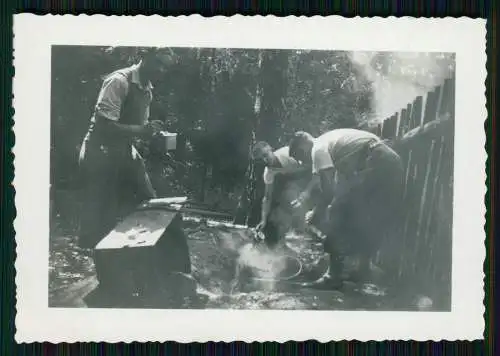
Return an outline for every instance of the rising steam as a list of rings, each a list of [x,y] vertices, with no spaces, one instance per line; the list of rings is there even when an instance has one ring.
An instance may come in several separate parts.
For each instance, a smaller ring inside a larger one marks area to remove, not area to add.
[[[435,87],[442,84],[445,79],[452,76],[455,68],[455,56],[451,53],[405,52],[352,52],[350,56],[351,60],[372,84],[374,94],[372,104],[372,108],[375,114],[370,121],[379,122],[399,111],[418,96],[424,95]]]
[[[261,285],[262,289],[270,291],[270,290],[274,290],[276,280],[287,267],[285,256],[277,251],[272,251],[265,248],[254,246],[253,244],[249,244],[242,247],[239,251],[239,257],[237,263],[240,268],[249,268],[254,276],[261,280],[256,281]]]

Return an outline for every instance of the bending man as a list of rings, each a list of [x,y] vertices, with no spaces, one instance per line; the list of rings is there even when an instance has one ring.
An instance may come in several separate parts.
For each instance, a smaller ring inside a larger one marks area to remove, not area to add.
[[[289,156],[289,148],[286,146],[274,151],[268,143],[264,142],[258,142],[253,149],[253,159],[259,160],[265,164],[263,179],[265,186],[264,196],[262,202],[261,218],[260,222],[257,226],[257,231],[262,231],[265,237],[267,244],[271,247],[275,246],[290,228],[293,223],[293,218],[292,203],[297,207],[308,200],[315,187],[320,183],[312,178],[310,166],[301,165],[298,161]],[[299,194],[302,190],[303,194]]]
[[[337,288],[342,285],[342,281],[349,278],[343,269],[345,253],[350,250],[360,257],[359,274],[363,276],[370,271],[371,258],[380,246],[385,235],[389,233],[397,220],[396,214],[400,211],[400,203],[403,171],[400,157],[378,137],[371,133],[354,129],[339,129],[328,132],[317,138],[313,138],[308,132],[296,132],[290,143],[290,155],[300,162],[311,162],[313,174],[319,174],[322,196],[315,208],[305,217],[309,223],[318,225],[326,235],[325,250],[330,256],[330,274],[318,282],[317,287]]]

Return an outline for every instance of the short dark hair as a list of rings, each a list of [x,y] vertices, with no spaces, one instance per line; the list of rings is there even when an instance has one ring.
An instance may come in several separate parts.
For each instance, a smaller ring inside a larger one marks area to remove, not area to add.
[[[170,59],[174,59],[174,62],[178,62],[179,58],[179,56],[169,47],[147,47],[145,48],[140,48],[139,51],[139,55],[140,55],[142,59],[146,59],[147,60],[152,57],[155,58],[165,57],[169,57]]]
[[[299,151],[299,147],[305,142],[307,142],[310,136],[311,135],[304,131],[297,131],[299,132],[295,132],[290,140],[289,145],[289,156],[291,157],[295,157]]]
[[[252,152],[251,150],[252,156],[252,158],[255,158],[256,154],[262,150],[267,148],[272,149],[272,148],[269,143],[268,143],[264,141],[258,141],[252,148]]]

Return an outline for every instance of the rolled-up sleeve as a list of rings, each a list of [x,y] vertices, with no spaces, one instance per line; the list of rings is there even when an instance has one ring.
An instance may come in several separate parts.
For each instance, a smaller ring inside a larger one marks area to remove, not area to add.
[[[102,117],[115,121],[119,120],[121,112],[122,104],[127,94],[128,88],[128,83],[126,78],[119,74],[114,74],[105,79],[100,92],[99,95],[96,106],[96,114]]]
[[[312,153],[312,173],[317,174],[321,171],[330,168],[334,168],[334,164],[329,151],[327,145],[323,146],[314,147]]]

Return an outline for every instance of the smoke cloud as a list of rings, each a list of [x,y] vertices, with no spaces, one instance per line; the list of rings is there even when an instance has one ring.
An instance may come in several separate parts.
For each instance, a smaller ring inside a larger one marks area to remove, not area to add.
[[[371,122],[379,122],[399,111],[414,100],[417,96],[424,95],[435,87],[442,84],[444,80],[452,76],[455,68],[455,56],[451,53],[405,52],[350,52],[350,59],[372,84],[374,94],[373,98],[372,107],[374,114],[370,119]]]

